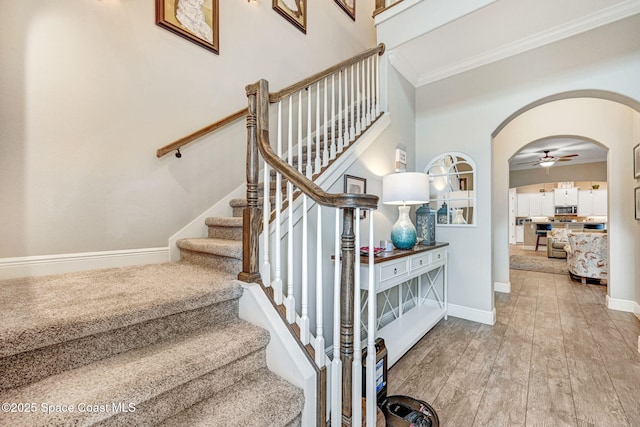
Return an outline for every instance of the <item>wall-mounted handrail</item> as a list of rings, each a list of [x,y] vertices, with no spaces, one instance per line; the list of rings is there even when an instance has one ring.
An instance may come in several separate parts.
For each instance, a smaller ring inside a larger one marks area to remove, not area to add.
[[[157,150],[156,155],[159,158],[174,151],[178,150],[183,146],[188,144],[201,137],[241,119],[246,117],[248,110],[249,109],[245,108],[211,124],[189,135],[179,139]]]

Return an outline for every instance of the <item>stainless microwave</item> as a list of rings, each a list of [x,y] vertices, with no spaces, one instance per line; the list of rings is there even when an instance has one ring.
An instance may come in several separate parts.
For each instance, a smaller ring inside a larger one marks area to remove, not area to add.
[[[555,209],[555,214],[558,215],[577,215],[577,206],[556,206]]]

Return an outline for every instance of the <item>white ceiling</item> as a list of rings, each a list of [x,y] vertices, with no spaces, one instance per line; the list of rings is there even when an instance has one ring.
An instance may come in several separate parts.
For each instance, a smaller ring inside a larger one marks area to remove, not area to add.
[[[451,4],[443,0],[406,0],[395,7],[400,18],[396,27],[390,27],[386,30],[390,37],[389,59],[393,66],[415,87],[421,113],[459,102],[491,95],[508,87],[521,85],[578,67],[582,67],[640,52],[640,0],[482,0],[486,5],[475,10],[468,9],[460,16],[441,23],[432,22],[435,13]],[[571,161],[559,165],[606,161],[606,151],[592,142],[567,138],[557,138],[532,143],[515,156],[510,163],[510,170],[540,167],[515,164],[543,157],[542,149],[552,150],[551,155],[579,154]],[[407,42],[393,35],[405,32],[409,21],[400,14],[412,14],[415,23],[429,21],[424,34],[418,35],[413,29]]]
[[[539,168],[539,165],[532,164],[545,155],[543,150],[549,150],[549,156],[560,157],[574,154],[578,154],[578,156],[573,157],[568,161],[557,162],[554,166],[561,166],[587,163],[602,162],[607,160],[607,150],[592,142],[574,138],[568,138],[552,138],[534,142],[528,145],[510,159],[509,164],[509,170],[521,170],[535,168]]]

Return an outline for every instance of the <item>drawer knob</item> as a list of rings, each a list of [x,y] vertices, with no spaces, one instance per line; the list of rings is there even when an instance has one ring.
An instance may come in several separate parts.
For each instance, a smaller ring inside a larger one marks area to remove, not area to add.
[[[424,264],[423,263],[423,260],[420,260],[420,265]]]
[[[397,268],[394,268],[394,274],[397,274]]]

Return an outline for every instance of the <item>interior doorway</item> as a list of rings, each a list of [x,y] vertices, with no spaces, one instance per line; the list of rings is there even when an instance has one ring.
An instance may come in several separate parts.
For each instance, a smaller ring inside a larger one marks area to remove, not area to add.
[[[495,284],[509,283],[508,222],[509,159],[531,142],[558,135],[570,135],[597,142],[608,150],[607,182],[609,189],[608,203],[609,209],[608,221],[609,241],[608,245],[609,273],[607,301],[608,307],[633,312],[634,284],[623,277],[634,277],[635,268],[631,259],[627,262],[622,259],[623,253],[634,253],[635,249],[632,239],[628,239],[628,231],[633,219],[629,212],[628,194],[633,193],[633,183],[629,179],[632,167],[627,163],[634,143],[634,123],[640,116],[640,102],[619,95],[602,91],[574,91],[544,98],[532,103],[517,111],[504,121],[492,135],[492,234],[492,273]]]
[[[568,243],[567,233],[595,230],[606,233],[608,216],[607,149],[595,141],[561,135],[553,135],[536,141],[531,141],[509,159],[509,252],[510,268],[515,269],[568,275],[565,247]],[[564,196],[563,191],[569,191],[578,196],[569,202]],[[556,198],[556,194],[563,196]]]

